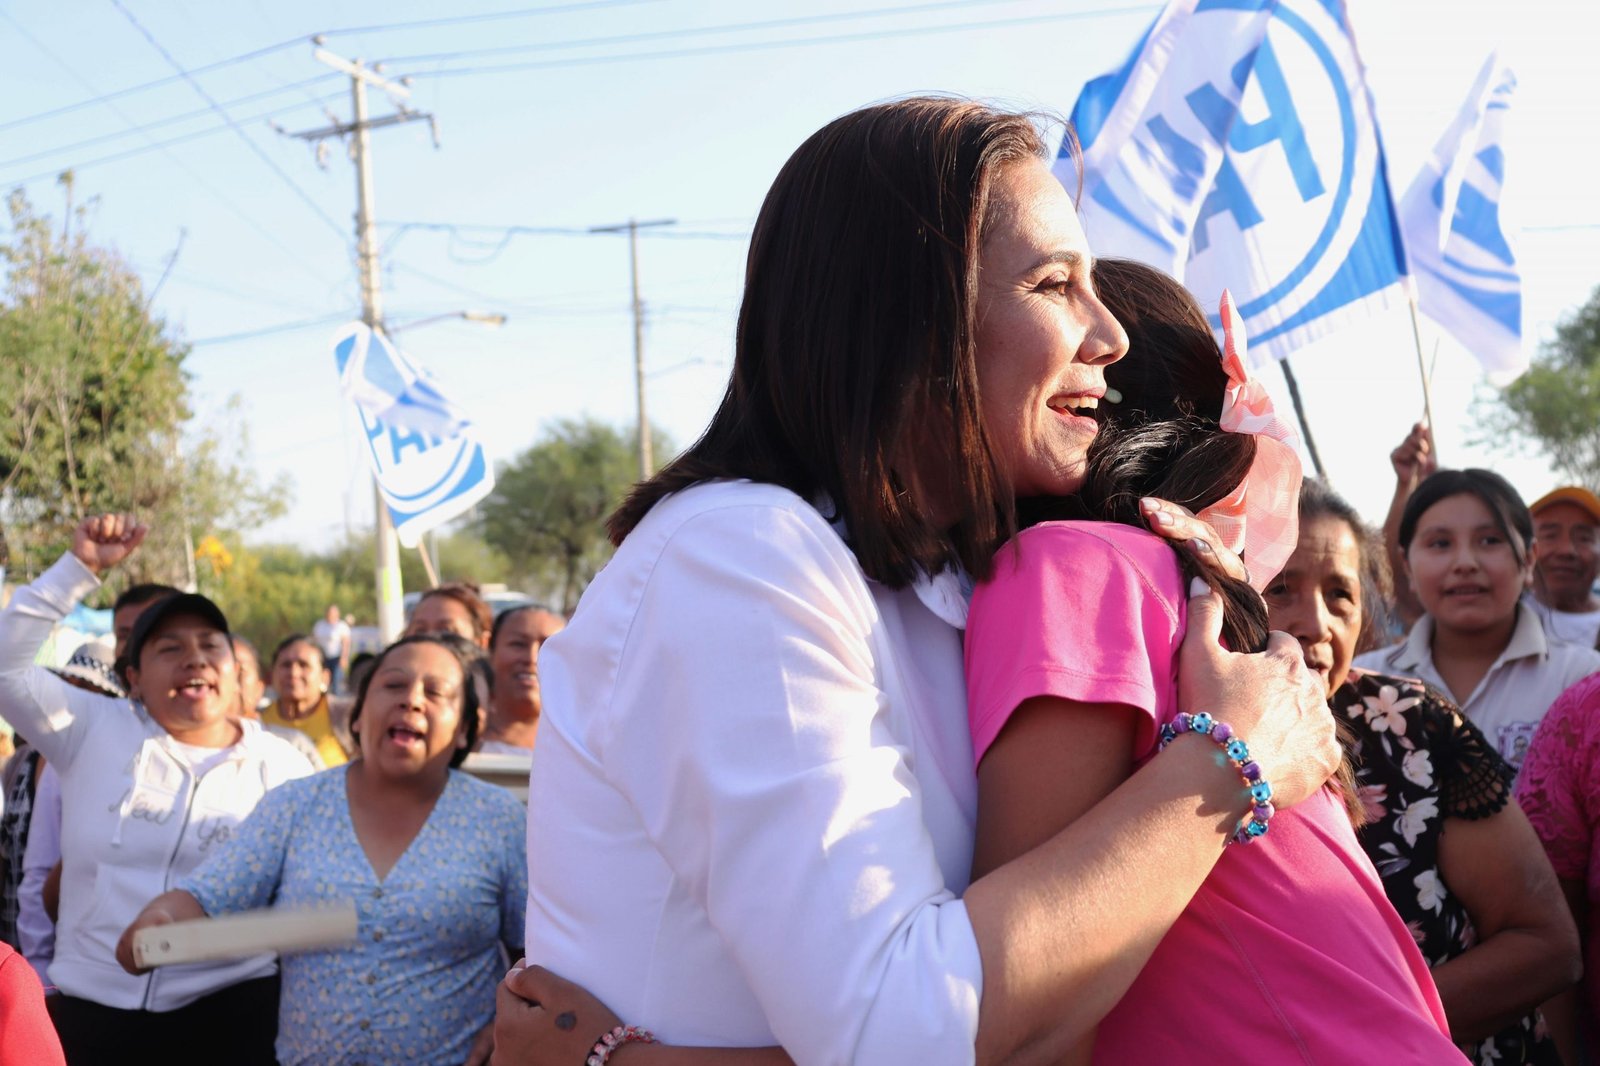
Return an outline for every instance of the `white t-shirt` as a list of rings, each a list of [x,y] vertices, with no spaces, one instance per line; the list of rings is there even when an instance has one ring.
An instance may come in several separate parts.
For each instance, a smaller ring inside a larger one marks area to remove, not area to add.
[[[1555,698],[1572,685],[1600,669],[1600,652],[1587,647],[1547,638],[1537,613],[1521,602],[1511,640],[1472,693],[1464,699],[1451,692],[1434,665],[1431,650],[1434,622],[1428,614],[1419,619],[1403,643],[1357,656],[1353,665],[1376,672],[1419,678],[1456,699],[1461,710],[1482,731],[1511,765],[1519,769],[1535,731]]]
[[[1522,600],[1537,613],[1544,625],[1546,632],[1558,640],[1594,649],[1600,641],[1600,610],[1577,612],[1560,611],[1543,604],[1530,594]]]
[[[962,671],[962,597],[954,579],[896,591],[865,579],[851,551],[818,511],[785,489],[726,481],[687,489],[656,505],[585,592],[573,622],[540,650],[543,720],[531,777],[529,807],[560,816],[530,818],[527,958],[584,985],[631,1023],[647,1026],[669,1043],[785,1047],[800,1066],[862,1062],[972,1064],[982,979],[977,943],[961,899],[970,874],[976,795]]]
[[[351,634],[351,627],[342,619],[336,622],[331,623],[324,618],[313,625],[313,638],[322,652],[329,667],[337,666],[343,655],[344,647]]]

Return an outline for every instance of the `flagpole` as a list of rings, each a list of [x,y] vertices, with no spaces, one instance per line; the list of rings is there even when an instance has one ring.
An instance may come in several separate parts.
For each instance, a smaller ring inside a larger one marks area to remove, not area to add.
[[[1407,292],[1417,360],[1423,393],[1425,418],[1429,430],[1430,442],[1434,448],[1434,460],[1438,462],[1438,457],[1431,401],[1431,377],[1423,355],[1420,331],[1418,304],[1414,286],[1407,284]]]
[[[1326,481],[1327,477],[1305,413],[1297,381],[1290,365],[1289,359],[1286,357],[1278,361],[1287,384],[1292,404],[1300,426],[1302,437],[1312,461],[1313,467],[1318,478]]]

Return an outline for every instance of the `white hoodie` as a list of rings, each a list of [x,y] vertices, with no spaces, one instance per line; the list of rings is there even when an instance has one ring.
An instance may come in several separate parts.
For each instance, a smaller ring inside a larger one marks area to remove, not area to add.
[[[198,865],[250,813],[268,789],[311,772],[306,759],[288,743],[261,730],[257,722],[241,720],[242,738],[196,777],[180,745],[137,702],[103,696],[75,688],[33,662],[57,622],[100,582],[70,552],[33,583],[18,590],[0,618],[0,714],[52,764],[62,780],[62,876],[55,954],[49,977],[65,993],[115,1008],[170,1011],[227,986],[275,972],[272,954],[225,962],[166,966],[139,977],[125,973],[113,953],[121,934],[145,905]]]

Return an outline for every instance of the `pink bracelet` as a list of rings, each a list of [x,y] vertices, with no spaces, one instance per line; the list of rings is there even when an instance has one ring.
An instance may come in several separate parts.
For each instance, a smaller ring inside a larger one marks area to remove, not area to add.
[[[586,1061],[586,1066],[605,1066],[616,1049],[625,1044],[632,1043],[654,1044],[658,1042],[656,1037],[648,1030],[641,1027],[619,1025],[603,1035],[594,1045]]]

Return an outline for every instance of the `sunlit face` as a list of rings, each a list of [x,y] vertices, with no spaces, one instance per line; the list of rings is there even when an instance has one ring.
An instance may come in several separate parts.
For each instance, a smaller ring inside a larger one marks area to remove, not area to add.
[[[1269,608],[1271,628],[1289,633],[1299,641],[1307,666],[1318,673],[1330,694],[1346,680],[1361,631],[1362,608],[1360,575],[1361,557],[1359,542],[1347,522],[1328,514],[1301,522],[1297,547],[1281,572],[1265,590],[1264,597]]]
[[[1093,414],[1105,392],[1104,367],[1126,354],[1127,336],[1093,290],[1089,249],[1069,194],[1041,161],[1031,160],[1006,166],[997,175],[992,189],[986,235],[980,254],[977,353],[982,419],[1000,464],[1018,496],[1068,495],[1082,486],[1087,451],[1099,427]]]
[[[184,732],[204,728],[236,713],[238,704],[236,676],[232,650],[227,635],[199,617],[179,615],[164,620],[141,646],[138,664],[127,667],[130,694],[142,701],[153,718],[169,732]]]
[[[1595,519],[1579,505],[1560,501],[1540,509],[1533,517],[1537,553],[1535,589],[1549,606],[1564,610],[1583,610],[1587,608],[1593,586],[1600,571],[1600,553],[1597,549],[1597,525]]]
[[[258,710],[265,691],[265,682],[261,676],[259,663],[254,652],[244,645],[235,645],[235,660],[240,712],[247,717],[259,717]]]
[[[424,596],[414,610],[404,636],[432,635],[448,633],[457,635],[475,644],[482,644],[471,613],[464,605],[449,595]]]
[[[282,705],[294,708],[308,708],[320,700],[331,681],[331,675],[325,666],[320,652],[310,641],[297,641],[280,650],[273,664],[272,677],[273,687]]]
[[[539,610],[522,610],[505,619],[490,654],[496,699],[507,705],[531,705],[536,717],[540,706],[540,692],[537,671],[538,655],[544,641],[564,627],[564,620],[550,612]]]
[[[1405,569],[1417,596],[1439,629],[1474,634],[1509,622],[1514,616],[1519,596],[1532,578],[1531,549],[1503,533],[1487,505],[1472,493],[1461,493],[1439,500],[1421,514],[1405,557]],[[1519,551],[1526,561],[1518,563]]]
[[[450,651],[428,642],[402,646],[387,654],[369,682],[358,723],[360,745],[364,759],[380,772],[399,777],[446,768],[456,749],[466,742],[462,716],[464,680],[459,660]]]

